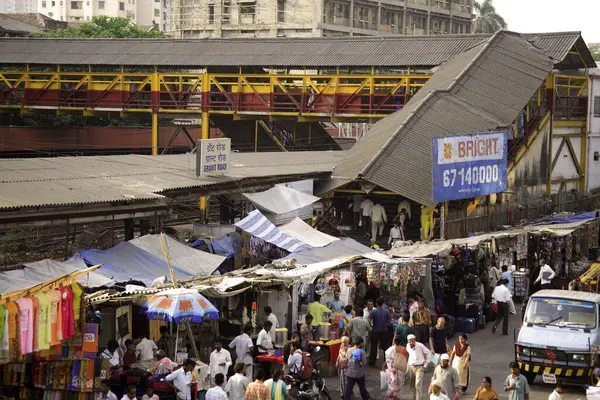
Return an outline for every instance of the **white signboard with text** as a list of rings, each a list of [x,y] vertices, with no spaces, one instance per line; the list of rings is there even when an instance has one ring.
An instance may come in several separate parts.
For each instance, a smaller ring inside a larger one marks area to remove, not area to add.
[[[227,173],[230,165],[231,149],[231,138],[219,138],[217,139],[202,139],[197,141],[197,151],[196,176],[215,175],[221,175]]]

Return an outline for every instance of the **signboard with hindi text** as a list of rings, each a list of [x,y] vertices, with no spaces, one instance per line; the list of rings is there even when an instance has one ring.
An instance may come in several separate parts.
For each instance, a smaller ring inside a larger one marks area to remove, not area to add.
[[[503,192],[507,190],[507,164],[508,136],[507,132],[491,132],[460,136],[433,137],[433,202],[439,202],[469,198]]]
[[[221,175],[227,173],[230,165],[231,147],[231,138],[219,138],[217,139],[202,139],[197,141],[197,151],[196,176],[215,175]]]

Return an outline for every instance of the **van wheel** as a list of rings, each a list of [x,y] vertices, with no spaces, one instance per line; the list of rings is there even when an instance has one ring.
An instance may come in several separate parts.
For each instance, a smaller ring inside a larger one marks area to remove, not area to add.
[[[530,371],[525,371],[521,370],[521,374],[525,377],[530,385],[533,384],[534,381],[537,375],[537,374]]]

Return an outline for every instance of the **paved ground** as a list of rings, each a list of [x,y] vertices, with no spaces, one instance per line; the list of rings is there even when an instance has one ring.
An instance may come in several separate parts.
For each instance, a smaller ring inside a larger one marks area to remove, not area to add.
[[[512,322],[518,323],[517,315],[512,318],[510,327],[512,335],[502,336],[497,332],[494,336],[490,330],[492,325],[488,324],[488,329],[475,332],[469,336],[469,341],[472,347],[473,357],[471,369],[472,378],[470,387],[463,399],[473,399],[476,390],[483,376],[491,376],[493,383],[493,387],[499,394],[501,400],[509,398],[502,390],[503,382],[510,372],[508,368],[509,363],[514,360],[514,355],[512,329],[515,325]],[[379,369],[369,368],[367,376],[367,383],[369,391],[373,399],[382,399],[384,396],[379,389]],[[539,377],[532,387],[532,394],[529,400],[546,400],[553,389],[550,385],[544,385]],[[563,396],[563,400],[585,399],[585,392],[584,388],[569,387]],[[340,399],[338,377],[327,378],[327,386],[334,400]],[[411,393],[406,386],[402,392],[402,398],[411,399]],[[431,379],[431,369],[425,376],[424,382],[429,383]],[[355,399],[360,399],[358,388],[354,387]],[[377,364],[381,366],[382,352]],[[457,340],[456,336],[451,340]]]

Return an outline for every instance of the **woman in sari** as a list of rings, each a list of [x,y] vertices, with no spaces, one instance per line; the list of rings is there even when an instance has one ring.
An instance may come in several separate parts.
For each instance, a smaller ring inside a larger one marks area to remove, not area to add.
[[[346,372],[348,365],[348,361],[347,354],[350,347],[350,340],[348,336],[343,336],[341,345],[339,350],[338,357],[336,361],[336,366],[338,370],[340,391],[341,395],[345,392],[346,376]]]
[[[286,383],[282,380],[283,374],[282,369],[278,368],[273,372],[272,379],[265,380],[264,384],[267,388],[270,394],[270,400],[279,400],[292,399],[288,392]]]
[[[385,351],[385,361],[383,368],[387,373],[387,384],[388,388],[387,390],[386,399],[399,399],[401,389],[405,381],[405,377],[408,361],[408,353],[405,347],[401,343],[401,338],[397,335],[394,339],[394,344]]]
[[[468,340],[468,335],[462,332],[459,336],[458,341],[453,348],[451,358],[451,366],[457,371],[459,378],[459,383],[463,394],[465,393],[469,384],[470,376],[470,372],[471,350],[467,340]]]
[[[492,381],[490,377],[486,376],[482,379],[482,384],[477,390],[474,400],[498,400],[498,396],[497,392],[492,389]]]

